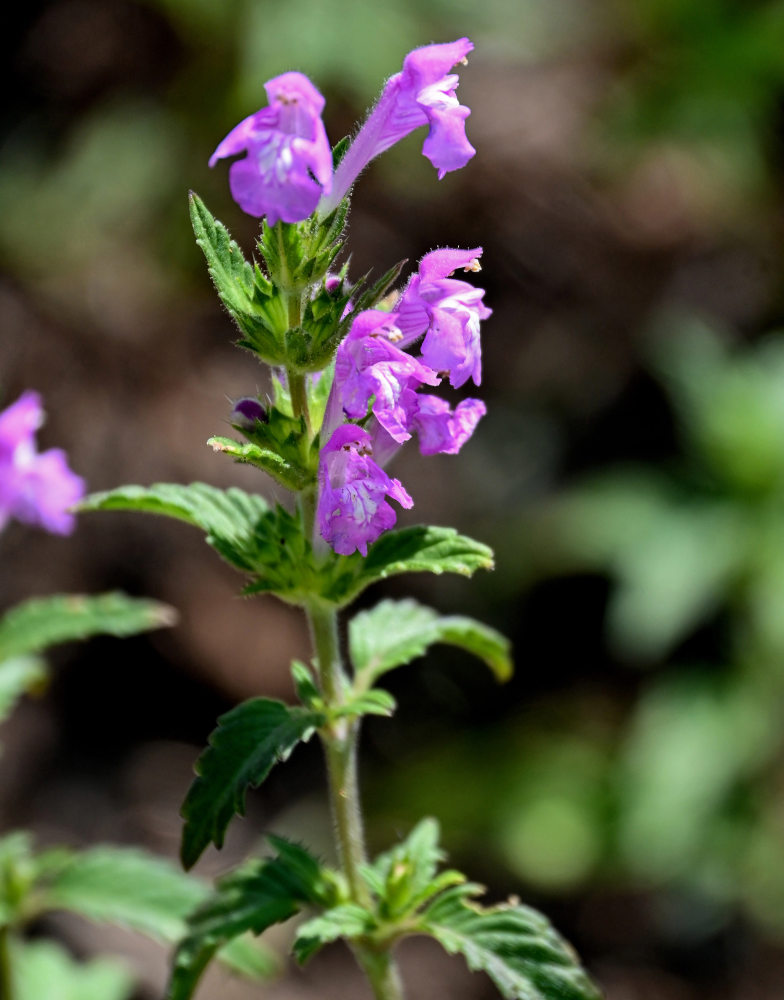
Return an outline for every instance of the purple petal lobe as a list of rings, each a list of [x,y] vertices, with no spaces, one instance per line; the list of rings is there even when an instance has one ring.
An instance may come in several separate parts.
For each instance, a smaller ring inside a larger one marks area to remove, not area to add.
[[[452,387],[460,387],[471,377],[477,386],[481,380],[480,322],[492,314],[483,302],[484,291],[464,281],[449,276],[458,268],[468,271],[478,271],[481,248],[466,250],[443,248],[426,255],[420,263],[418,274],[411,279],[397,307],[398,326],[402,334],[401,346],[408,346],[421,335],[425,334],[421,350],[422,359],[428,367],[438,372],[448,372]]]
[[[337,351],[333,392],[338,393],[345,415],[353,419],[365,418],[372,399],[372,411],[378,421],[394,439],[400,442],[410,437],[404,408],[400,404],[400,396],[407,387],[420,384],[437,385],[440,381],[437,373],[395,345],[401,338],[394,313],[387,313],[380,310],[367,310],[357,315],[347,336]]]
[[[274,78],[265,84],[270,105],[245,119],[230,132],[218,146],[210,159],[210,167],[224,157],[245,153],[245,157],[232,164],[229,175],[232,196],[244,211],[256,217],[266,215],[270,226],[279,221],[298,222],[312,214],[322,195],[330,193],[332,177],[332,154],[321,118],[325,100],[303,73],[289,72]]]

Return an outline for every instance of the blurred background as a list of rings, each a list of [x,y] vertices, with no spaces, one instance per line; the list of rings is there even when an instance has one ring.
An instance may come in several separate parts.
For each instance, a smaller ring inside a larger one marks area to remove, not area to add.
[[[543,909],[576,945],[611,1000],[768,1000],[784,996],[784,3],[774,0],[387,0],[381,9],[360,0],[54,0],[18,6],[6,24],[0,166],[0,404],[31,386],[43,394],[49,417],[40,445],[63,445],[93,491],[133,482],[201,480],[276,494],[269,480],[206,449],[207,437],[226,432],[231,399],[266,388],[263,369],[236,348],[190,231],[185,194],[195,188],[249,253],[257,224],[230,200],[225,165],[209,172],[207,157],[231,126],[263,104],[263,81],[289,68],[306,72],[327,97],[325,121],[332,142],[347,134],[412,47],[468,35],[477,46],[459,84],[477,157],[439,184],[415,134],[374,163],[357,187],[349,230],[353,277],[443,245],[484,246],[482,283],[494,315],[485,325],[483,395],[490,411],[459,459],[403,452],[394,470],[417,502],[399,521],[453,524],[497,549],[497,571],[474,580],[410,577],[372,589],[363,602],[410,594],[443,611],[471,613],[513,636],[518,675],[502,690],[470,658],[442,649],[389,679],[400,712],[365,726],[363,778],[371,847],[381,850],[424,814],[440,817],[446,849],[498,900],[513,892]],[[189,528],[152,517],[84,515],[74,536],[61,540],[14,525],[0,540],[0,608],[32,595],[117,588],[174,604],[182,621],[169,632],[57,651],[55,680],[43,699],[27,701],[3,729],[1,828],[31,827],[41,843],[125,842],[175,857],[181,828],[177,813],[197,755],[220,712],[253,693],[287,697],[289,660],[308,656],[300,614],[272,599],[239,600],[239,580]],[[249,799],[249,817],[234,823],[224,852],[209,851],[198,870],[213,876],[259,847],[265,829],[298,836],[329,850],[320,751],[308,744]],[[213,972],[199,996],[301,1000],[365,995],[347,955],[337,948],[259,993]],[[58,918],[42,927],[80,955],[111,951],[132,964],[141,1000],[160,996],[167,956],[132,936]],[[423,941],[400,949],[412,997],[490,998],[491,986]]]

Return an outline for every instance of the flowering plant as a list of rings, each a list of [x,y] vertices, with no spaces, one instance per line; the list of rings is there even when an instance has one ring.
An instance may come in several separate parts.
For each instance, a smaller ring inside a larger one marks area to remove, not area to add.
[[[265,84],[269,104],[237,125],[219,144],[210,162],[237,155],[228,172],[232,195],[244,211],[262,218],[257,260],[249,261],[196,194],[191,194],[191,219],[218,293],[240,331],[237,343],[272,368],[272,393],[235,401],[229,421],[241,438],[213,437],[212,448],[265,471],[296,497],[288,508],[237,489],[219,490],[204,484],[129,486],[88,497],[81,509],[146,511],[177,518],[200,528],[221,556],[246,576],[244,594],[271,594],[304,610],[314,647],[312,663],[291,665],[298,705],[255,696],[223,715],[196,765],[196,777],[183,804],[182,862],[190,869],[210,843],[220,848],[231,819],[244,811],[246,795],[302,742],[319,735],[327,763],[338,867],[326,866],[300,845],[271,836],[272,856],[254,860],[218,881],[213,897],[195,910],[176,953],[168,993],[170,1000],[190,998],[214,953],[247,931],[256,934],[304,909],[312,914],[297,929],[292,951],[301,962],[336,939],[346,939],[378,998],[401,998],[404,990],[391,951],[403,937],[425,933],[490,976],[504,996],[533,1000],[588,1000],[599,995],[573,953],[540,914],[514,901],[486,908],[475,901],[482,890],[454,869],[442,870],[437,823],[425,819],[403,841],[373,860],[367,857],[357,785],[357,739],[364,714],[391,715],[395,700],[376,684],[384,674],[424,654],[433,643],[450,643],[479,656],[503,682],[512,671],[509,645],[502,635],[470,618],[442,615],[411,600],[387,601],[352,617],[345,658],[338,636],[338,614],[375,581],[406,572],[470,573],[493,566],[488,547],[447,527],[396,526],[398,511],[414,505],[404,485],[386,470],[398,450],[416,434],[422,454],[458,453],[486,411],[480,399],[465,398],[453,408],[436,390],[446,378],[454,389],[481,380],[480,323],[491,315],[480,290],[454,273],[478,271],[482,249],[439,248],[425,255],[403,289],[395,289],[404,265],[397,264],[375,282],[350,280],[347,264],[335,266],[344,242],[351,187],[368,162],[416,128],[428,126],[422,152],[442,175],[465,165],[475,153],[464,132],[469,110],[456,99],[458,76],[450,71],[474,48],[466,38],[411,51],[354,137],[330,150],[321,118],[325,100],[302,73],[286,72]]]

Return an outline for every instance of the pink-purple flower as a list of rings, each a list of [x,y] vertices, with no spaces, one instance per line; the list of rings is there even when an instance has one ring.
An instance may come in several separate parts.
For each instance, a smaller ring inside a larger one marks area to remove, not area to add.
[[[480,321],[490,316],[492,311],[483,304],[484,290],[451,276],[455,270],[478,271],[482,248],[465,250],[442,247],[422,257],[417,274],[412,277],[397,306],[397,325],[402,334],[400,346],[408,346],[424,333],[421,351],[423,362],[435,371],[448,373],[451,385],[457,389],[471,377],[477,386],[481,381]]]
[[[459,103],[455,92],[460,78],[449,71],[456,65],[464,61],[474,45],[465,37],[454,42],[428,45],[414,50],[405,57],[401,71],[388,80],[378,101],[343,157],[336,171],[331,194],[326,195],[319,208],[320,214],[325,215],[336,208],[366,165],[374,158],[420,126],[428,125],[428,134],[423,145],[423,153],[436,168],[440,180],[447,172],[462,168],[476,152],[465,136],[465,120],[471,111]]]
[[[281,220],[288,223],[301,221],[313,213],[322,195],[330,193],[332,178],[332,154],[321,117],[325,100],[307,77],[297,72],[287,72],[268,81],[265,85],[269,105],[243,120],[220,143],[209,161],[211,167],[220,159],[245,152],[245,156],[230,165],[229,177],[232,196],[246,213],[258,217],[265,215],[270,226]]]
[[[423,384],[436,385],[441,381],[434,371],[395,345],[403,337],[395,324],[396,314],[374,309],[360,312],[353,321],[349,333],[340,346],[337,352],[332,392],[339,400],[344,414],[352,419],[365,418],[372,399],[372,411],[379,422],[396,441],[402,442],[410,437],[405,408],[400,405],[401,394],[409,387]]]
[[[10,518],[41,527],[56,534],[69,534],[74,528],[74,517],[67,510],[84,496],[85,482],[69,469],[65,453],[60,449],[50,449],[42,453],[36,451],[35,435],[45,419],[39,394],[27,390],[16,402],[0,413],[0,529]]]
[[[367,555],[367,546],[395,524],[396,512],[387,501],[387,497],[396,500],[403,508],[410,508],[414,502],[398,480],[390,478],[372,458],[372,439],[367,431],[353,424],[343,424],[337,428],[321,451],[319,469],[319,495],[317,509],[317,521],[320,534],[338,554],[349,555],[358,550],[363,556]]]

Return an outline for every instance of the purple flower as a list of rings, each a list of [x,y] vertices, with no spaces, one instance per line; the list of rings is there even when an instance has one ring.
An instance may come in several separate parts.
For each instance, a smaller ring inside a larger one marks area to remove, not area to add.
[[[486,406],[480,399],[463,399],[453,411],[446,400],[430,394],[406,393],[401,402],[407,411],[408,425],[418,433],[420,452],[424,455],[443,454],[457,454],[465,443],[471,436],[478,422],[486,413]]]
[[[321,452],[319,470],[319,493],[317,509],[317,521],[320,534],[338,554],[349,555],[358,550],[363,556],[367,556],[367,546],[395,524],[396,517],[395,511],[386,500],[387,495],[405,508],[413,507],[413,501],[398,480],[390,478],[372,458],[372,440],[368,432],[353,424],[344,424],[337,428]]]
[[[407,346],[424,333],[425,337],[421,350],[423,361],[436,372],[448,372],[452,387],[460,387],[471,377],[477,386],[481,380],[480,321],[490,316],[492,311],[483,304],[484,290],[449,276],[460,266],[467,271],[478,271],[482,248],[467,250],[441,248],[422,257],[417,275],[412,277],[397,307],[397,325],[403,335],[399,346]]]
[[[411,436],[407,426],[406,413],[400,402],[401,393],[410,386],[422,384],[436,385],[441,381],[436,373],[412,356],[399,349],[395,343],[403,337],[395,324],[396,314],[374,309],[360,312],[353,321],[349,333],[340,345],[336,357],[335,374],[331,394],[339,400],[343,412],[338,414],[336,405],[328,406],[331,421],[335,422],[344,414],[352,419],[360,419],[366,416],[371,399],[373,412],[379,422],[395,440],[402,442]]]
[[[460,105],[455,93],[459,80],[458,76],[449,72],[456,64],[464,62],[473,45],[466,37],[451,43],[428,45],[410,52],[404,59],[402,70],[388,80],[377,103],[336,169],[332,193],[322,200],[319,213],[326,215],[338,206],[359,174],[371,160],[420,126],[428,124],[429,130],[423,146],[423,153],[438,170],[439,180],[445,173],[463,167],[476,152],[465,137],[465,120],[471,112],[468,108]]]
[[[232,196],[246,213],[258,217],[265,215],[270,226],[281,220],[290,223],[301,221],[311,215],[322,195],[330,193],[332,177],[332,154],[321,118],[325,100],[307,78],[299,72],[287,72],[268,81],[265,86],[269,104],[237,125],[218,146],[209,161],[211,168],[219,159],[245,152],[246,156],[231,165],[229,175]]]
[[[12,517],[20,521],[42,527],[53,533],[68,534],[74,529],[74,517],[66,510],[84,496],[84,481],[69,469],[64,451],[53,448],[40,454],[36,451],[35,434],[42,424],[44,417],[39,394],[28,390],[19,399],[0,414],[0,529]]]

